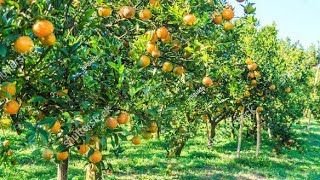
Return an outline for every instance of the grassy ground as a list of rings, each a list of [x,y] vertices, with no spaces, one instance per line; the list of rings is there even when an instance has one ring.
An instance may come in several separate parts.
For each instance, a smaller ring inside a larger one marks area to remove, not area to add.
[[[157,140],[152,140],[144,143],[140,146],[135,146],[127,145],[128,149],[117,159],[113,158],[109,160],[113,165],[115,170],[113,175],[106,178],[107,179],[193,179],[197,180],[202,179],[308,179],[315,180],[320,179],[320,124],[313,123],[310,134],[305,129],[306,122],[303,119],[302,122],[297,124],[294,128],[299,138],[298,141],[302,143],[303,151],[294,150],[284,150],[282,155],[277,155],[272,152],[272,143],[264,135],[261,154],[260,158],[255,158],[255,146],[253,139],[244,139],[243,144],[243,150],[241,159],[235,159],[235,153],[237,142],[231,140],[225,135],[226,133],[223,127],[220,128],[215,147],[209,149],[206,146],[206,140],[204,131],[196,138],[189,142],[182,153],[182,157],[174,159],[169,159],[165,158],[165,152]],[[18,179],[22,180],[27,179],[55,179],[56,173],[56,164],[49,162],[45,162],[39,158],[31,155],[33,148],[28,148],[18,152],[18,165],[6,168],[1,167],[0,172],[0,179]],[[84,179],[85,173],[83,169],[84,163],[77,154],[71,158],[69,177],[71,179]],[[166,168],[168,163],[173,163],[172,174],[169,177]],[[17,142],[22,139],[17,139],[13,132],[5,132],[6,137],[12,137]]]

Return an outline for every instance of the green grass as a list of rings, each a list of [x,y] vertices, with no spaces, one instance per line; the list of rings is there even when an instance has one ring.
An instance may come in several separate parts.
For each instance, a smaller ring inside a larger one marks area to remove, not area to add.
[[[314,123],[309,134],[304,127],[306,123],[303,119],[302,122],[297,124],[294,128],[297,134],[298,142],[302,145],[303,150],[284,150],[280,156],[272,152],[272,141],[268,140],[267,136],[263,136],[261,155],[258,159],[255,156],[255,148],[254,139],[248,139],[244,138],[241,159],[236,159],[235,154],[237,142],[229,139],[223,126],[218,129],[217,141],[213,148],[206,147],[207,142],[205,136],[205,131],[203,131],[194,139],[188,142],[180,158],[166,159],[164,150],[160,145],[158,140],[145,141],[141,146],[132,146],[130,143],[125,145],[128,149],[117,159],[111,155],[106,156],[108,162],[111,162],[114,167],[114,174],[106,179],[193,179],[197,180],[202,179],[313,179],[320,179],[320,123]],[[0,179],[55,179],[57,170],[54,162],[45,162],[38,157],[34,157],[30,155],[34,148],[28,148],[15,153],[18,155],[18,165],[13,167],[5,168],[1,167],[0,172]],[[85,163],[80,156],[73,154],[70,165],[69,179],[85,179],[85,171],[82,169]],[[5,136],[16,140],[16,144],[24,140],[19,137],[15,136],[13,132],[5,132]],[[166,167],[168,163],[173,163],[172,176],[168,176]]]

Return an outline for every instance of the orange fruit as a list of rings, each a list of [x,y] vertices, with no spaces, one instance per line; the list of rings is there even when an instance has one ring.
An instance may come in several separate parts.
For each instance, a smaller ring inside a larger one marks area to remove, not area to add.
[[[40,42],[45,46],[52,46],[54,45],[56,41],[56,37],[54,33],[51,34],[45,37],[41,37],[40,40]]]
[[[184,24],[189,25],[194,25],[196,21],[196,19],[195,15],[191,14],[187,14],[189,15],[184,16],[183,20],[184,22]]]
[[[166,38],[160,40],[165,43],[166,43],[171,41],[172,39],[171,35],[169,33]]]
[[[255,63],[248,65],[248,69],[252,71],[256,70],[257,68],[257,64]]]
[[[171,169],[172,167],[172,163],[169,163],[167,166],[168,169]]]
[[[158,7],[160,4],[160,0],[150,0],[149,3],[150,5],[154,7]]]
[[[223,18],[221,14],[219,13],[214,13],[212,19],[214,24],[221,24],[223,20]]]
[[[181,75],[185,73],[185,71],[184,67],[180,66],[176,67],[173,69],[173,71],[174,73],[178,75]]]
[[[0,0],[0,5],[4,4],[6,2],[4,0]]]
[[[61,128],[61,125],[59,121],[57,120],[53,126],[50,130],[50,132],[55,133],[56,133],[60,132]]]
[[[26,36],[22,36],[20,37],[15,41],[14,46],[15,51],[19,53],[27,53],[32,51],[34,47],[34,43],[30,37]]]
[[[31,4],[36,2],[36,0],[29,0],[27,1]]]
[[[209,120],[209,117],[207,115],[204,115],[200,118],[205,122]]]
[[[5,86],[0,87],[0,97],[5,98],[5,97],[4,93],[8,93],[12,96],[14,96],[16,93],[16,85],[12,83],[8,82],[7,83],[6,81]]]
[[[99,8],[98,11],[99,16],[106,17],[108,17],[112,14],[112,10],[109,8]]]
[[[156,133],[158,129],[157,124],[156,122],[153,122],[148,126],[147,131],[151,133]]]
[[[157,49],[153,51],[152,50],[152,54],[151,52],[152,57],[157,58],[161,57],[161,52]]]
[[[102,159],[102,155],[100,151],[99,150],[95,150],[93,154],[89,157],[89,161],[92,163],[97,163],[101,161]]]
[[[257,86],[258,82],[256,80],[252,80],[251,83],[251,85],[256,86]]]
[[[223,19],[227,20],[228,21],[232,19],[233,19],[234,15],[234,13],[233,9],[229,6],[230,7],[227,7],[223,10],[222,15]]]
[[[53,151],[49,149],[45,149],[42,153],[42,158],[48,161],[53,157]]]
[[[44,37],[48,36],[54,32],[54,27],[52,23],[50,21],[46,20],[41,20],[39,21],[38,21],[33,25],[32,29],[34,33],[37,37]]]
[[[114,129],[118,126],[118,122],[115,118],[111,117],[110,117],[108,118],[107,118],[105,122],[107,126],[108,127],[112,129]]]
[[[57,159],[60,160],[66,160],[68,158],[69,154],[69,152],[67,151],[63,152],[58,152],[57,155]]]
[[[142,134],[143,139],[144,139],[148,140],[152,138],[152,133],[148,132],[146,132]]]
[[[260,112],[264,110],[264,108],[260,106],[255,109]]]
[[[231,31],[233,28],[233,24],[230,22],[228,21],[224,24],[223,29],[226,31]]]
[[[127,113],[124,112],[122,113],[117,117],[117,122],[118,120],[119,124],[125,124],[129,121],[129,117]]]
[[[165,62],[162,67],[162,70],[166,72],[171,72],[173,70],[173,66],[172,63],[168,62]]]
[[[149,31],[146,33],[147,37],[148,39],[149,37],[149,42],[151,43],[155,43],[158,39],[158,38],[157,34],[155,30],[151,30],[153,31]]]
[[[209,86],[213,84],[213,82],[210,77],[204,77],[202,81],[203,85],[208,86]]]
[[[147,46],[147,51],[150,55],[154,50],[157,50],[157,46],[156,45],[152,43],[148,43]]]
[[[9,150],[7,153],[8,156],[12,156],[14,154],[13,150]]]
[[[244,94],[245,97],[248,97],[252,94],[248,91],[246,91]]]
[[[68,89],[64,89],[64,90],[57,92],[57,95],[61,97],[67,95],[68,93]]]
[[[254,71],[254,74],[256,78],[260,78],[261,76],[261,75],[259,71]]]
[[[285,89],[286,94],[287,93],[291,93],[291,87],[290,89],[289,87]]]
[[[148,20],[152,18],[152,12],[148,9],[144,9],[140,11],[139,15],[140,19],[144,21],[144,20]]]
[[[135,15],[135,8],[130,6],[125,6],[121,8],[120,11],[120,16],[124,18],[129,19],[133,18]]]
[[[144,55],[142,56],[141,57],[138,63],[140,66],[144,68],[150,65],[150,61],[151,62],[149,57]]]
[[[268,88],[272,91],[276,89],[276,86],[274,85],[272,85]]]
[[[161,27],[158,29],[157,29],[156,33],[158,37],[158,38],[163,39],[164,39],[168,36],[169,32],[167,28],[163,26]]]
[[[3,145],[4,147],[8,147],[10,145],[10,141],[9,140],[5,140],[4,142],[3,140]]]
[[[255,76],[254,73],[250,73],[249,72],[248,77],[252,79],[256,77]]]
[[[87,145],[83,144],[81,145],[80,145],[78,149],[78,153],[82,155],[87,153],[89,149],[89,147]]]
[[[131,140],[134,145],[139,145],[141,143],[141,139],[137,136],[136,136],[131,139],[133,140]]]
[[[254,63],[252,59],[250,58],[248,58],[245,63],[248,65],[250,65]]]
[[[11,115],[19,113],[18,112],[20,107],[18,102],[14,100],[12,100],[8,102],[4,105],[4,113],[9,114]]]

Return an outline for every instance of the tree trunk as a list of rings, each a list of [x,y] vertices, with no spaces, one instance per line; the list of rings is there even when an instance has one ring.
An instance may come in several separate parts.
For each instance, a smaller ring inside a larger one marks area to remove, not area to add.
[[[68,168],[69,158],[59,163],[58,165],[57,180],[68,180]]]
[[[235,128],[234,125],[235,127],[234,122],[235,117],[233,115],[231,118],[231,139],[234,140],[235,138]]]
[[[240,121],[240,125],[238,135],[238,141],[237,154],[237,158],[240,158],[241,145],[242,141],[242,133],[243,127],[244,111],[244,107],[241,112]]]
[[[216,133],[216,125],[218,125],[214,122],[211,122],[211,130],[210,135],[209,142],[208,146],[213,146],[214,140]]]
[[[210,146],[210,135],[209,124],[207,120],[206,122],[206,126],[207,136],[208,142],[208,146]]]
[[[259,111],[256,110],[256,114],[257,128],[257,138],[256,153],[256,157],[258,157],[260,152],[261,140],[261,129],[260,118]]]
[[[176,157],[180,157],[182,150],[184,147],[186,143],[187,142],[182,142],[184,143],[180,143],[182,144],[180,145],[176,148],[175,155]]]

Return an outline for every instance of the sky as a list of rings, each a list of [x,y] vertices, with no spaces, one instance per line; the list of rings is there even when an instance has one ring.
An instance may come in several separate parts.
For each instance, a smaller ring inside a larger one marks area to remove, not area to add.
[[[279,38],[284,38],[288,37],[294,41],[299,41],[306,49],[312,44],[317,44],[318,41],[320,41],[320,22],[318,18],[320,18],[320,0],[249,0],[249,2],[255,3],[256,9],[257,7],[256,16],[259,20],[261,25],[269,25],[275,22],[279,31]],[[236,0],[228,0],[230,4],[231,4],[235,7],[236,15],[243,15],[243,9]]]

